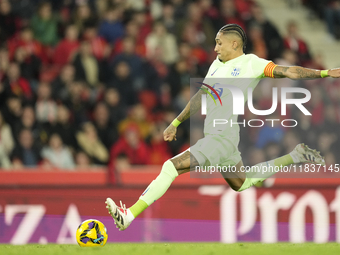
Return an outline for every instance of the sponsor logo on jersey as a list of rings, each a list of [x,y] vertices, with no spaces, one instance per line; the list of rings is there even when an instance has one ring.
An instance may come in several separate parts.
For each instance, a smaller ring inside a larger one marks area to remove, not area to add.
[[[231,73],[232,76],[238,76],[240,73],[240,68],[235,68],[237,67],[233,68],[232,72]]]

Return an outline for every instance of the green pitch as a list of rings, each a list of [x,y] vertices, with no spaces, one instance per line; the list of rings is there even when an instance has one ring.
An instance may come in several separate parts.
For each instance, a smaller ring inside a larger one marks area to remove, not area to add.
[[[0,254],[13,255],[24,255],[65,255],[69,254],[76,255],[96,254],[111,255],[164,255],[210,255],[219,254],[266,255],[264,254],[277,255],[290,255],[294,254],[301,255],[316,255],[339,254],[340,250],[340,244],[336,243],[318,244],[311,243],[299,244],[282,243],[276,244],[246,243],[229,244],[211,243],[120,243],[116,244],[107,244],[103,247],[93,248],[82,248],[77,245],[58,245],[54,244],[44,245],[25,245],[21,246],[5,245],[0,245]]]

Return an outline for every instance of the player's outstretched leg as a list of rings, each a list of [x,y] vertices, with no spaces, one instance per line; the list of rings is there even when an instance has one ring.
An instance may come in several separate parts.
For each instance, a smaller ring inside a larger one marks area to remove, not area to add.
[[[311,163],[325,165],[324,159],[319,152],[310,148],[306,145],[302,143],[297,145],[292,152],[286,155],[276,159],[269,161],[260,163],[251,167],[259,169],[264,166],[270,167],[268,166],[276,167],[287,166],[292,164],[305,163]],[[254,185],[259,182],[263,181],[274,174],[275,174],[275,171],[269,171],[263,174],[258,172],[254,170],[252,171],[246,172],[246,178],[241,187],[236,191],[242,191]]]
[[[115,222],[116,226],[119,230],[125,230],[130,224],[134,219],[138,215],[142,212],[150,205],[164,194],[178,175],[177,170],[172,162],[169,160],[163,164],[162,169],[160,173],[155,180],[154,179],[142,194],[137,202],[130,208],[126,209],[125,205],[117,206],[111,198],[107,198],[106,202],[109,213],[113,218]]]
[[[154,179],[142,194],[139,199],[134,205],[127,209],[120,201],[120,206],[117,206],[111,198],[107,198],[106,202],[107,206],[106,207],[113,218],[118,229],[121,230],[125,230],[137,216],[145,210],[149,206],[163,195],[167,191],[171,184],[178,175],[189,171],[190,167],[194,167],[198,164],[196,160],[189,151],[185,151],[185,152],[171,159],[166,161],[163,165],[160,173],[155,180]]]

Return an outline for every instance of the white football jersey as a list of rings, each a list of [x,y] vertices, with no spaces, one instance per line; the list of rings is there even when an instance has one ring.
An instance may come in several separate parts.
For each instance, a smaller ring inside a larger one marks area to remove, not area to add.
[[[209,89],[215,100],[212,99],[210,95],[207,95],[207,111],[204,126],[204,131],[205,135],[210,134],[217,134],[228,137],[229,139],[239,143],[239,125],[236,124],[238,115],[233,115],[233,98],[230,89],[222,86],[225,85],[231,85],[239,88],[242,92],[244,100],[243,106],[247,100],[248,94],[248,88],[255,89],[261,78],[268,77],[273,77],[273,70],[276,65],[273,62],[260,58],[253,54],[244,54],[236,58],[223,63],[218,58],[212,63],[206,76],[203,82],[213,87],[221,99],[222,106],[217,95],[213,91]],[[229,120],[227,124],[214,125],[214,119],[224,119]],[[243,98],[241,94],[239,98]],[[232,120],[233,125],[230,124]]]

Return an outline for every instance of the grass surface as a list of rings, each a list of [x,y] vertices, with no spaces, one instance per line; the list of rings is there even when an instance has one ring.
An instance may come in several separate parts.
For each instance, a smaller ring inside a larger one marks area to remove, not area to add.
[[[0,254],[12,255],[16,254],[25,255],[55,255],[60,254],[64,255],[69,254],[82,255],[86,254],[125,255],[160,255],[164,254],[169,255],[200,255],[229,254],[235,255],[239,254],[246,255],[263,255],[267,254],[274,255],[290,255],[294,254],[303,255],[315,255],[340,254],[340,244],[336,243],[318,244],[311,243],[299,244],[282,243],[274,244],[250,243],[223,244],[219,243],[120,243],[114,244],[110,243],[105,245],[104,247],[88,248],[82,248],[77,245],[59,245],[55,244],[41,245],[34,244],[18,246],[8,245],[0,245]]]

